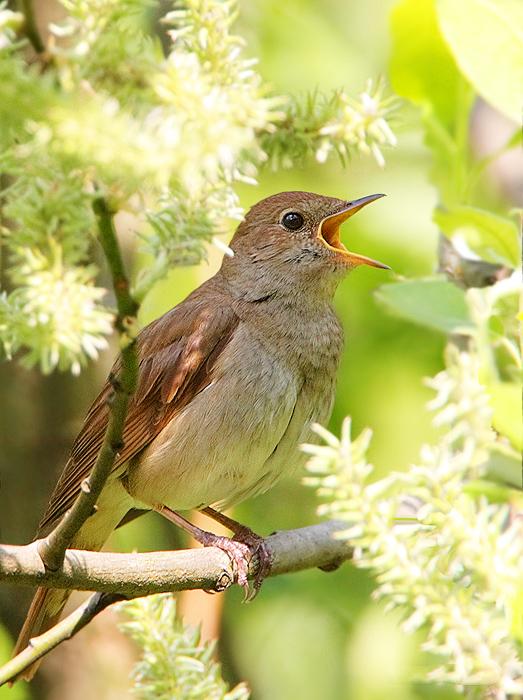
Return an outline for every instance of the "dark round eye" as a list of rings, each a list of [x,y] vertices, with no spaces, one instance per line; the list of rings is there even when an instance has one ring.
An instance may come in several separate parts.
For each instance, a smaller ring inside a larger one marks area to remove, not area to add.
[[[296,231],[301,228],[304,224],[304,219],[302,215],[296,212],[287,212],[283,217],[281,222],[283,226],[287,229],[292,231]]]

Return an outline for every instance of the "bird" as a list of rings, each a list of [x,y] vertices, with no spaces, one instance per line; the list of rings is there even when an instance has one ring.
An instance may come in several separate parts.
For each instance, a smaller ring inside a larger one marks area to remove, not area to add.
[[[70,546],[77,549],[100,550],[113,530],[135,512],[156,510],[191,532],[203,545],[216,544],[226,550],[238,566],[238,582],[246,587],[245,546],[250,553],[261,545],[255,534],[220,511],[272,488],[281,478],[299,470],[304,458],[298,446],[310,438],[311,423],[326,423],[333,407],[337,371],[343,346],[343,330],[332,306],[335,290],[346,274],[361,264],[390,270],[387,265],[348,250],[340,239],[340,226],[362,208],[384,196],[377,193],[350,201],[309,192],[291,191],[271,195],[254,205],[239,224],[218,272],[176,306],[140,331],[136,343],[139,365],[138,385],[128,407],[121,449],[93,513],[82,526]],[[107,426],[112,385],[109,378],[88,412],[38,529],[37,538],[47,536],[72,505],[94,464]],[[15,647],[15,654],[27,645],[30,638],[56,624],[70,592],[41,588],[37,589]],[[178,513],[197,509],[228,526],[236,535],[231,539],[200,530]],[[24,675],[28,680],[36,671],[36,663]],[[118,358],[111,372],[118,372]]]

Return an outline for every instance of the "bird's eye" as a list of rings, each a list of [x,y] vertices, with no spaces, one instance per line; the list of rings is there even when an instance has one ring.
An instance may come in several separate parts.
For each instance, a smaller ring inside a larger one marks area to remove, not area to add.
[[[281,222],[283,226],[287,229],[292,231],[296,231],[301,228],[304,224],[304,219],[302,215],[296,212],[287,212],[282,218]]]

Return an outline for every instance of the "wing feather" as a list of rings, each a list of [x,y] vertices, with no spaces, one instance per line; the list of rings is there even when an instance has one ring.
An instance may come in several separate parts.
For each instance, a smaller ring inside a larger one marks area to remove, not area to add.
[[[239,319],[224,299],[211,301],[204,293],[205,285],[181,304],[145,328],[138,337],[139,369],[138,388],[131,400],[123,434],[123,446],[113,468],[118,469],[144,449],[187,403],[210,383],[213,366],[237,327]],[[73,445],[69,459],[57,484],[39,528],[39,534],[49,531],[71,506],[78,494],[82,480],[86,478],[93,467],[104,437],[109,414],[108,399],[111,393],[111,385],[107,382],[89,410],[81,430]],[[120,363],[117,358],[111,372],[118,372]]]

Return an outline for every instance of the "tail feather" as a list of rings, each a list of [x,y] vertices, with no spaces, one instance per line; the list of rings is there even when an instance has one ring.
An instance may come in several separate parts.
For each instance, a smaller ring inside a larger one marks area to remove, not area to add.
[[[13,652],[13,657],[22,651],[29,645],[31,638],[46,631],[56,624],[65,605],[70,595],[70,591],[53,589],[47,589],[40,586],[36,592],[31,603],[28,613],[15,645]],[[32,679],[42,660],[38,660],[29,667],[13,680],[17,680],[22,678],[28,681]]]
[[[96,551],[100,550],[111,533],[134,505],[134,501],[128,494],[119,480],[109,480],[98,500],[98,508],[94,514],[86,520],[72,542],[71,547]],[[36,591],[14,649],[13,655],[17,655],[27,647],[31,638],[49,629],[57,623],[63,609],[72,591],[57,589],[50,589],[39,587]],[[33,677],[41,662],[37,661],[16,677],[29,680]]]

